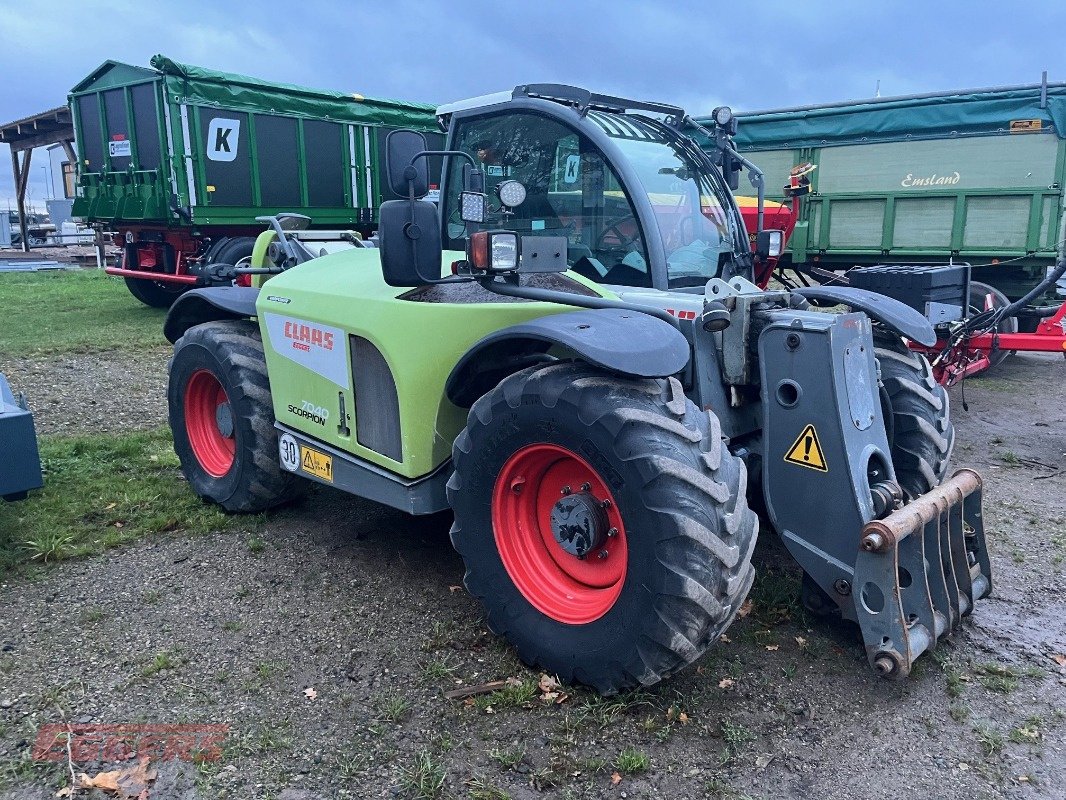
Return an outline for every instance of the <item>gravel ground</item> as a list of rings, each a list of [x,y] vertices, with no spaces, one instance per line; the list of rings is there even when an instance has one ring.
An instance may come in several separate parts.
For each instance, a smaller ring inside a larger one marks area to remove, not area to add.
[[[150,429],[166,425],[167,415],[166,390],[167,382],[167,365],[172,349],[168,346],[135,352],[109,352],[89,354],[70,354],[48,358],[12,358],[0,363],[0,370],[5,373],[14,391],[25,393],[39,434],[59,434],[112,433],[135,429]]]
[[[577,688],[561,703],[543,702],[538,691],[516,691],[486,703],[444,699],[444,690],[508,677],[537,681],[483,625],[478,605],[460,588],[462,565],[447,541],[447,518],[414,519],[375,504],[323,489],[275,516],[255,535],[162,536],[94,559],[60,564],[34,579],[12,578],[0,588],[0,772],[17,776],[0,798],[50,798],[61,784],[64,767],[27,767],[27,752],[38,725],[67,718],[82,722],[225,723],[231,735],[222,761],[202,768],[163,764],[152,798],[278,798],[292,800],[405,796],[442,778],[444,797],[583,798],[775,797],[1066,798],[1066,671],[1052,658],[1066,654],[1066,596],[1062,589],[1066,539],[1066,500],[1063,489],[1066,414],[1059,392],[1066,375],[1064,360],[1019,355],[966,388],[969,412],[953,389],[958,442],[954,464],[975,466],[986,475],[986,521],[994,565],[995,597],[981,602],[971,622],[906,682],[887,683],[871,675],[853,630],[839,623],[805,622],[787,597],[774,603],[773,587],[793,588],[796,575],[768,533],[756,553],[760,600],[723,643],[687,671],[650,691],[605,701]],[[147,393],[125,397],[130,421],[162,416],[162,374],[153,366],[130,381]],[[121,357],[72,357],[71,371],[87,389],[133,373]],[[123,406],[119,402],[85,418],[49,399],[70,396],[61,387],[46,399],[41,426],[54,431],[72,417],[98,424]],[[92,774],[100,764],[78,764]]]

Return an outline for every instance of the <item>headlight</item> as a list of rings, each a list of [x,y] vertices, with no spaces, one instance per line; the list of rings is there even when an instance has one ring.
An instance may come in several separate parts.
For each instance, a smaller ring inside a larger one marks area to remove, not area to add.
[[[490,235],[490,269],[494,271],[512,271],[518,268],[518,243],[516,234],[504,232],[496,232]]]

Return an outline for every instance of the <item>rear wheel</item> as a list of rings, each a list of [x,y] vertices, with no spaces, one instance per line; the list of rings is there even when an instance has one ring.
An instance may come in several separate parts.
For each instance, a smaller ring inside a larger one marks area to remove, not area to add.
[[[605,693],[656,682],[697,659],[730,625],[755,576],[750,560],[757,533],[757,518],[746,506],[746,467],[723,446],[718,419],[689,403],[677,381],[629,380],[570,363],[527,369],[510,377],[475,403],[453,450],[454,472],[447,491],[455,516],[451,539],[466,563],[465,585],[485,606],[490,627],[512,643],[522,660]]]
[[[946,475],[954,441],[954,429],[950,419],[949,399],[946,390],[936,382],[930,364],[924,356],[908,349],[898,337],[892,334],[877,332],[875,336],[875,355],[879,364],[881,381],[884,387],[882,405],[888,431],[892,460],[898,483],[910,498],[915,498],[940,484]]]
[[[279,466],[278,444],[263,348],[258,328],[251,321],[229,320],[202,324],[189,329],[176,344],[171,366],[168,392],[169,414],[175,449],[191,487],[198,495],[234,512],[259,512],[294,498],[302,486],[297,478]]]
[[[133,296],[145,305],[156,308],[169,308],[181,294],[188,290],[188,286],[181,284],[173,284],[145,279],[132,278],[126,277],[125,281],[127,288]]]

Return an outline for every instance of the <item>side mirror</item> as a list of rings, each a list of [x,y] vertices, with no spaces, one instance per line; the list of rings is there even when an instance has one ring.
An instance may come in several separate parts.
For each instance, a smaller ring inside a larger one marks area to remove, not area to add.
[[[758,260],[763,261],[772,257],[779,257],[783,249],[784,233],[780,230],[763,230],[757,234],[756,240],[755,255]]]
[[[393,193],[401,197],[409,197],[413,190],[414,198],[421,198],[429,192],[429,172],[428,157],[415,159],[416,155],[429,149],[424,135],[416,130],[398,129],[390,132],[386,137],[386,169],[389,186]]]

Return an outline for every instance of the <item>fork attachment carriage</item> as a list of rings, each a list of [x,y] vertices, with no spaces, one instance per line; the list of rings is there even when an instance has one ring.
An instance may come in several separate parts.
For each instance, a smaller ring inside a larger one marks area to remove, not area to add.
[[[982,479],[974,470],[960,469],[948,481],[882,519],[870,521],[863,528],[855,567],[856,611],[870,665],[884,677],[903,678],[909,674],[914,660],[925,651],[932,651],[941,635],[950,634],[973,609],[975,602],[991,594],[991,573],[982,520],[981,495]]]

